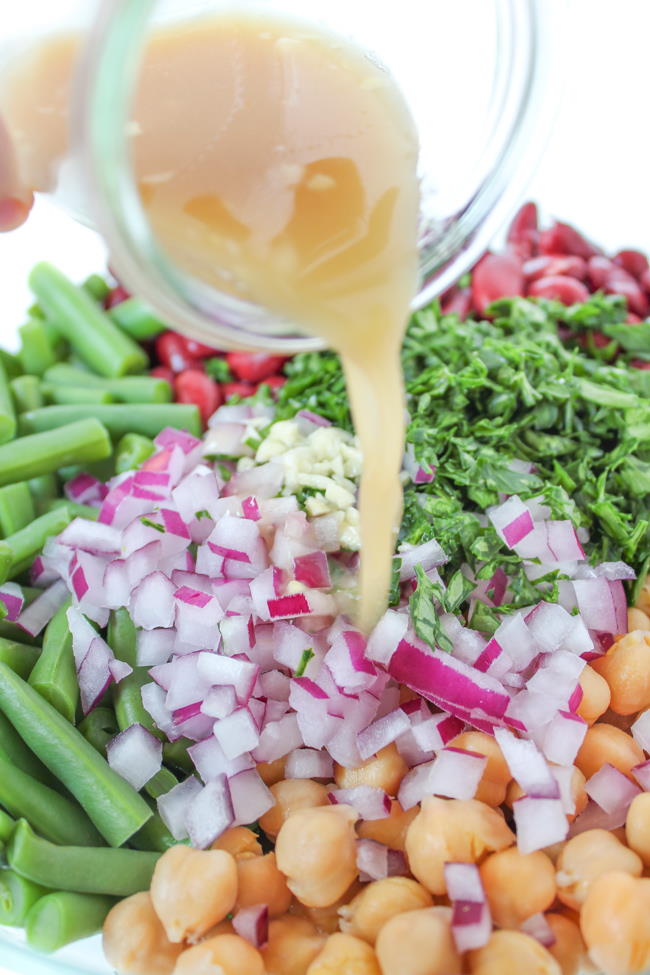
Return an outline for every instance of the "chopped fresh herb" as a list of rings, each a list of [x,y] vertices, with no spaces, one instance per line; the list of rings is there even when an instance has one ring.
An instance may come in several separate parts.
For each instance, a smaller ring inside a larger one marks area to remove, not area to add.
[[[149,519],[145,517],[141,517],[140,520],[142,524],[155,530],[161,533],[165,533],[165,528],[164,526]]]
[[[416,566],[417,586],[409,601],[410,616],[417,636],[424,642],[433,649],[437,647],[447,652],[453,652],[453,644],[441,626],[436,603],[441,604],[444,598],[444,592],[443,587],[429,579],[421,566]]]
[[[196,512],[194,517],[198,520],[201,520],[205,518],[209,519],[211,517],[209,513],[205,508],[201,510]]]
[[[301,677],[303,676],[310,661],[315,657],[315,651],[311,648],[307,648],[302,655],[298,667],[295,672],[295,677]]]
[[[232,381],[232,374],[226,360],[220,357],[214,357],[204,361],[205,370],[208,375],[216,381],[220,383],[227,383]]]

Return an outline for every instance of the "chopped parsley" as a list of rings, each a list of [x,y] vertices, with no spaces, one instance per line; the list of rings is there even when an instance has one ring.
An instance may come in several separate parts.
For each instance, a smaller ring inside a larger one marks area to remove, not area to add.
[[[311,660],[315,657],[315,653],[312,648],[308,648],[303,653],[295,673],[295,677],[300,677],[304,676],[307,667]]]
[[[151,519],[145,517],[141,517],[140,520],[142,524],[155,530],[161,533],[165,533],[166,530],[164,526],[151,520]]]

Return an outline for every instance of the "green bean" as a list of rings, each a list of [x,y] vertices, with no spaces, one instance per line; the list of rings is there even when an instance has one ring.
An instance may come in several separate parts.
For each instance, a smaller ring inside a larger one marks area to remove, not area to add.
[[[45,507],[45,511],[52,511],[65,508],[71,513],[73,517],[80,517],[92,521],[97,521],[99,514],[99,508],[69,501],[64,498],[59,498],[48,501]]]
[[[8,926],[22,927],[26,917],[31,908],[49,891],[44,887],[30,881],[11,870],[3,869],[0,873],[0,924]]]
[[[124,331],[134,339],[140,342],[146,341],[154,338],[166,330],[167,326],[155,316],[142,300],[136,297],[131,297],[113,307],[109,313],[113,321]]]
[[[137,632],[127,610],[123,608],[112,612],[109,621],[107,640],[117,658],[133,667],[133,672],[113,686],[113,701],[118,727],[122,731],[134,724],[140,724],[160,739],[164,738],[142,703],[141,690],[143,685],[151,681],[147,668],[137,666],[136,642]]]
[[[0,584],[10,578],[13,561],[13,554],[11,549],[5,541],[0,541]]]
[[[177,845],[177,842],[167,828],[158,814],[154,812],[151,819],[131,838],[130,843],[135,849],[146,851],[152,851],[163,853],[172,846]]]
[[[11,837],[16,824],[15,820],[7,813],[0,809],[0,842],[6,844]]]
[[[28,945],[37,951],[50,954],[71,943],[100,932],[106,917],[116,902],[115,898],[99,895],[80,894],[63,891],[56,891],[45,895],[31,908],[24,921],[25,931]]]
[[[66,506],[44,514],[35,519],[31,524],[7,537],[2,544],[8,546],[11,555],[11,559],[8,571],[4,578],[0,574],[0,582],[17,575],[32,564],[34,558],[41,550],[47,538],[58,534],[65,529],[72,519],[72,514]]]
[[[31,479],[46,474],[50,474],[67,465],[88,463],[109,457],[112,451],[111,443],[106,429],[95,419],[88,417],[66,425],[61,425],[55,430],[23,437],[0,446],[0,485]],[[78,407],[49,407],[56,410],[84,410]],[[33,415],[41,411],[33,411],[23,416]]]
[[[13,764],[8,756],[0,750],[0,804],[15,818],[25,817],[41,835],[55,843],[89,846],[101,845],[101,837],[83,811],[74,803],[54,790],[34,779]]]
[[[103,303],[110,293],[111,289],[107,281],[98,274],[92,274],[82,283],[82,287],[96,302]]]
[[[167,793],[179,783],[177,777],[168,769],[163,767],[147,782],[144,788],[148,795],[154,800]]]
[[[8,756],[14,765],[36,780],[52,788],[59,788],[59,782],[39,760],[22,740],[4,714],[0,710],[0,751]]]
[[[55,323],[50,320],[43,318],[42,325],[52,347],[56,360],[60,361],[67,357],[69,352],[69,347]]]
[[[9,379],[13,379],[23,374],[24,371],[20,362],[19,358],[15,355],[0,347],[0,361]]]
[[[115,475],[115,469],[113,456],[111,452],[111,455],[101,460],[93,462],[74,465],[65,465],[58,470],[58,474],[61,480],[64,484],[78,475],[86,473],[90,474],[99,480],[104,482],[109,480]]]
[[[66,386],[43,383],[42,391],[48,403],[58,405],[101,404],[111,404],[116,400],[108,391],[89,387]]]
[[[12,439],[16,433],[16,418],[13,400],[9,383],[9,378],[5,369],[0,361],[0,443],[4,443]]]
[[[78,725],[79,730],[84,737],[100,755],[106,756],[106,745],[119,732],[114,712],[110,708],[96,707]]]
[[[59,495],[58,483],[56,475],[51,473],[32,478],[28,482],[30,490],[38,512],[43,513],[45,504]]]
[[[20,413],[35,409],[41,408],[44,404],[39,378],[32,375],[26,374],[11,380],[9,384],[16,410]]]
[[[108,625],[107,640],[117,659],[134,668],[137,666],[137,630],[126,607],[111,612]]]
[[[116,447],[115,458],[116,473],[122,473],[139,468],[143,462],[155,452],[155,445],[151,439],[134,433],[129,433],[122,437]]]
[[[32,319],[18,329],[21,340],[21,347],[19,353],[19,358],[24,372],[40,376],[57,361],[55,351],[42,321]]]
[[[0,619],[0,638],[11,643],[15,643],[26,644],[40,651],[41,641],[41,636],[33,636],[25,632],[13,622],[11,622],[6,619]],[[5,542],[0,542],[0,579],[2,576],[3,567],[2,552],[2,546]],[[7,664],[11,667],[11,663],[8,659]],[[8,564],[10,565],[10,552]],[[9,552],[8,546],[7,551]]]
[[[21,414],[19,420],[19,428],[22,435],[54,430],[67,424],[71,424],[83,417],[92,417],[101,422],[115,439],[130,432],[154,438],[166,427],[185,429],[196,436],[201,434],[201,423],[198,408],[192,404],[142,404],[135,410],[128,404],[102,405],[89,404],[84,406],[51,406]]]
[[[24,679],[28,678],[39,658],[40,652],[38,648],[2,637],[0,637],[0,661],[4,662],[8,667]]]
[[[79,690],[72,648],[72,639],[66,615],[71,601],[67,601],[57,612],[45,629],[42,652],[29,676],[28,683],[68,721],[74,724],[79,697]]]
[[[75,728],[33,689],[4,665],[0,664],[0,707],[27,745],[63,784],[77,800],[110,845],[121,846],[151,817],[151,811],[141,796],[112,769]]]
[[[166,765],[169,765],[188,774],[194,773],[194,766],[188,754],[187,749],[194,743],[186,738],[182,738],[172,743],[164,743],[163,748],[163,758]]]
[[[36,517],[34,506],[28,483],[24,481],[0,487],[0,532],[4,536],[10,535],[30,524]]]
[[[154,404],[170,402],[172,394],[170,384],[165,379],[148,376],[130,376],[114,379],[106,379],[66,364],[58,364],[46,372],[45,379],[50,385],[84,387],[104,390],[112,395],[118,402]]]
[[[45,312],[47,318],[54,321],[56,326],[74,350],[89,367],[101,375],[113,377],[144,370],[148,364],[148,359],[143,349],[122,332],[102,310],[88,293],[75,285],[54,267],[41,262],[34,267],[29,277],[29,283]]]
[[[73,846],[57,846],[37,836],[25,820],[20,820],[17,824],[7,850],[7,860],[12,870],[29,880],[57,890],[126,897],[149,888],[154,869],[160,854],[129,849],[93,848]]]

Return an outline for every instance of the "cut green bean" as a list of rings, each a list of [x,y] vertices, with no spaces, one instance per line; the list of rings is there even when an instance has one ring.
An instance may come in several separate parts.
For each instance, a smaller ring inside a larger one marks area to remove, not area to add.
[[[198,408],[191,404],[142,404],[136,409],[126,404],[104,405],[87,404],[74,406],[51,406],[21,414],[19,418],[19,428],[22,435],[40,433],[53,430],[78,421],[83,417],[92,417],[104,425],[113,438],[119,438],[130,432],[154,438],[166,427],[188,430],[192,435],[201,436],[201,422]]]
[[[168,769],[163,767],[147,782],[144,788],[148,795],[154,800],[167,793],[178,784],[178,780],[174,774]]]
[[[16,418],[14,404],[9,383],[9,378],[3,365],[0,361],[0,444],[11,440],[16,435]]]
[[[131,376],[115,379],[106,379],[65,364],[58,364],[46,372],[45,379],[48,384],[57,385],[94,388],[107,391],[119,402],[152,404],[170,402],[172,397],[171,386],[165,379],[148,376]]]
[[[87,292],[75,285],[53,266],[45,263],[35,265],[29,277],[29,283],[48,319],[52,320],[73,349],[91,369],[104,376],[116,377],[146,369],[148,360],[144,350],[120,330]]]
[[[154,812],[151,820],[147,823],[131,838],[130,843],[132,847],[139,850],[163,853],[168,849],[178,843],[169,831],[158,814]]]
[[[48,403],[56,405],[103,404],[110,404],[116,401],[109,391],[90,387],[64,386],[44,383],[42,387],[43,394]]]
[[[0,637],[0,660],[21,677],[26,680],[32,672],[33,669],[40,656],[40,652],[38,648],[27,644]]]
[[[129,433],[122,437],[116,447],[115,458],[116,473],[119,474],[139,468],[143,462],[155,452],[155,445],[151,439],[134,433]]]
[[[46,504],[51,500],[58,497],[59,491],[57,478],[55,474],[46,474],[32,478],[28,482],[30,491],[38,513],[43,513]]]
[[[48,889],[25,878],[9,869],[2,869],[0,873],[0,925],[22,927],[26,917],[30,910],[45,894],[50,893]]]
[[[101,847],[95,848],[72,846],[57,846],[37,836],[25,820],[20,820],[17,824],[7,850],[7,858],[10,868],[22,876],[36,883],[58,890],[125,897],[138,892],[148,890],[159,853]]]
[[[107,281],[98,274],[92,274],[82,283],[82,287],[96,302],[103,303],[110,293],[111,289]]]
[[[32,318],[18,329],[21,340],[21,347],[19,353],[19,358],[25,373],[41,376],[49,368],[55,364],[57,357],[43,322]]]
[[[11,722],[26,744],[64,785],[77,800],[110,845],[121,846],[151,817],[151,811],[142,797],[112,769],[75,728],[32,688],[4,665],[0,664],[0,709]]]
[[[36,517],[34,506],[28,483],[24,481],[0,487],[0,533],[5,537],[13,534],[29,525]]]
[[[113,455],[101,460],[93,462],[74,465],[66,465],[58,469],[59,477],[64,484],[80,474],[90,474],[99,480],[105,482],[111,479],[114,475],[115,471]]]
[[[98,753],[105,757],[107,743],[119,732],[114,711],[109,708],[97,707],[86,716],[78,726],[80,732]]]
[[[0,711],[0,751],[9,757],[13,764],[32,778],[51,788],[56,788],[59,784],[49,771],[38,759],[22,740],[4,714]]]
[[[71,513],[73,517],[80,517],[92,521],[97,521],[99,514],[99,508],[69,501],[64,498],[59,498],[48,501],[45,507],[45,511],[52,511],[65,508]]]
[[[24,371],[20,362],[19,358],[15,355],[0,347],[0,361],[7,375],[10,380],[22,375]]]
[[[15,766],[7,755],[0,750],[0,805],[15,818],[26,818],[40,834],[53,842],[65,845],[94,846],[101,845],[102,838],[85,814],[76,804],[54,790],[36,780]]]
[[[16,822],[9,814],[2,810],[0,810],[0,842],[6,844],[10,839],[16,824]]]
[[[72,639],[66,615],[70,603],[68,600],[58,611],[46,627],[43,639],[43,649],[29,676],[28,683],[68,721],[74,724],[79,697],[79,690],[72,648]]]
[[[74,516],[66,506],[44,514],[34,520],[31,524],[7,537],[2,544],[8,546],[11,557],[9,568],[4,578],[0,574],[0,581],[4,582],[8,578],[13,578],[31,565],[35,557],[41,550],[47,538],[57,535],[66,528]]]
[[[33,648],[40,650],[41,642],[40,636],[32,636],[24,631],[13,622],[11,622],[6,619],[0,619],[0,638],[8,641],[12,643],[18,642],[22,644],[27,644]],[[2,577],[3,565],[2,554],[1,549],[5,542],[0,542],[0,577]],[[7,563],[10,565],[10,552]]]
[[[44,318],[42,321],[43,328],[48,338],[57,362],[67,358],[69,351],[69,347],[62,335],[60,331],[52,321]]]
[[[18,413],[24,412],[40,408],[44,406],[44,401],[39,378],[33,375],[26,374],[11,380],[9,384],[15,407]]]
[[[163,759],[165,764],[189,774],[194,773],[194,766],[187,750],[194,743],[186,738],[182,738],[172,743],[164,743],[163,748]]]
[[[25,931],[28,945],[37,951],[50,954],[71,943],[100,932],[107,915],[116,902],[115,898],[99,895],[80,894],[64,891],[47,893],[31,907],[24,921]]]
[[[112,307],[109,313],[113,321],[126,333],[139,342],[147,341],[154,338],[166,330],[168,326],[158,319],[141,299],[134,296]]]
[[[107,640],[117,659],[127,664],[133,668],[137,667],[137,630],[126,608],[121,608],[111,612],[108,625]]]
[[[0,447],[0,485],[31,479],[55,472],[60,468],[74,464],[83,464],[108,458],[113,451],[107,429],[93,417],[77,419],[50,431],[22,437]],[[84,411],[84,407],[51,407],[44,409]],[[23,416],[33,416],[42,411],[33,411]],[[116,407],[101,407],[106,410]]]

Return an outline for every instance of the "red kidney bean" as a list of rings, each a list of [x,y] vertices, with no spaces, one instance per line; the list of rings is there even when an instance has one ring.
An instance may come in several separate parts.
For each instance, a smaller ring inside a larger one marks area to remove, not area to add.
[[[119,284],[111,290],[105,300],[105,308],[109,310],[117,305],[130,298],[130,293],[121,285]]]
[[[253,395],[257,387],[250,383],[240,382],[232,382],[230,383],[225,383],[221,386],[225,401],[229,399],[233,396],[247,397]]]
[[[540,233],[540,249],[545,254],[571,254],[588,259],[600,253],[598,249],[570,225],[557,221],[552,227]]]
[[[646,256],[639,251],[630,249],[625,249],[618,252],[614,258],[614,262],[621,267],[628,273],[638,280],[640,280],[645,271],[646,273],[650,265]]]
[[[174,389],[177,402],[196,405],[199,409],[204,425],[223,401],[222,391],[217,383],[203,372],[195,369],[187,369],[175,376]]]
[[[643,272],[639,280],[641,285],[646,292],[646,293],[650,293],[650,269]]]
[[[644,318],[648,315],[649,307],[649,303],[647,297],[638,283],[631,275],[619,268],[616,274],[611,275],[608,279],[605,286],[605,290],[608,294],[619,295],[626,297],[628,308],[631,312]]]
[[[625,321],[628,324],[638,324],[643,320],[639,316],[633,313],[629,312],[628,311]]]
[[[184,347],[189,359],[193,360],[217,356],[222,354],[219,350],[178,333],[174,333],[180,344]]]
[[[204,369],[201,361],[188,354],[184,338],[174,332],[168,331],[159,336],[155,343],[155,351],[160,362],[169,368],[175,373],[179,373],[187,369]]]
[[[632,368],[643,370],[650,370],[650,361],[646,360],[636,359],[632,359],[629,364]]]
[[[269,386],[272,390],[277,390],[284,386],[288,380],[287,376],[279,375],[274,375],[276,376],[271,376],[263,380],[259,385],[264,385]]]
[[[566,305],[570,305],[586,301],[589,297],[589,292],[586,286],[575,278],[561,275],[553,275],[536,279],[530,285],[528,291],[529,297],[536,297],[559,301]]]
[[[513,219],[507,233],[507,244],[510,251],[522,260],[528,260],[537,253],[539,241],[538,214],[536,203],[528,202],[521,207]]]
[[[456,314],[462,319],[466,318],[472,309],[472,292],[470,288],[458,289],[452,294],[444,300],[441,300],[441,310],[443,315]]]
[[[174,372],[166,366],[159,365],[151,369],[149,373],[152,377],[165,379],[172,386],[174,382]]]
[[[488,253],[477,263],[472,276],[472,294],[474,305],[481,315],[492,302],[504,297],[524,296],[524,279],[520,262],[511,255],[500,255]]]
[[[273,375],[278,374],[286,361],[286,357],[261,353],[231,352],[226,355],[226,359],[233,375],[238,379],[245,382],[258,383]]]
[[[594,290],[604,289],[613,274],[621,273],[626,274],[613,261],[606,257],[602,256],[594,256],[589,259],[588,264],[588,279],[591,286]]]
[[[542,277],[567,276],[581,280],[585,280],[587,275],[587,263],[583,258],[573,255],[546,255],[534,258],[523,265],[523,273],[529,281],[535,280]]]

